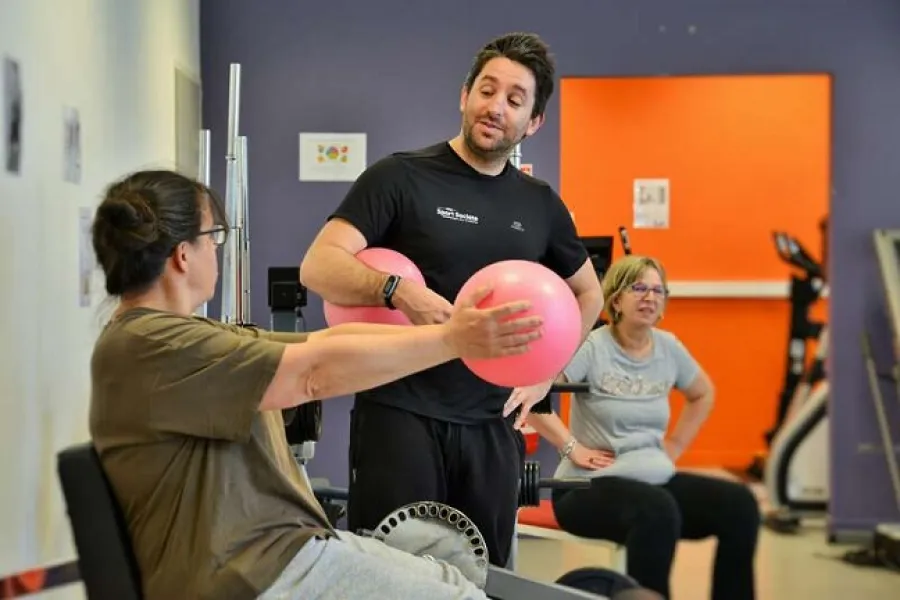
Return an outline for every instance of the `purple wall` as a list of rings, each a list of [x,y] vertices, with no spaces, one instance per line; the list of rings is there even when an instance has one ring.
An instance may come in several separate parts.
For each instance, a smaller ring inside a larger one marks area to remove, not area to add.
[[[458,91],[474,52],[491,36],[513,30],[537,31],[553,46],[561,76],[646,75],[717,73],[830,72],[834,77],[832,217],[831,221],[833,372],[833,530],[867,528],[879,520],[900,518],[891,495],[883,454],[858,452],[858,446],[879,441],[858,342],[863,326],[879,330],[876,346],[886,361],[889,357],[881,290],[871,247],[870,230],[877,226],[900,226],[900,3],[895,0],[781,0],[777,2],[672,0],[570,0],[562,4],[523,0],[438,2],[333,0],[324,3],[227,0],[202,1],[202,56],[205,126],[213,130],[213,183],[224,187],[224,135],[226,123],[229,61],[243,63],[241,131],[249,137],[254,321],[268,323],[264,282],[268,265],[296,265],[326,217],[346,192],[348,185],[298,182],[298,133],[302,131],[367,132],[370,162],[392,151],[419,146],[450,137],[458,131]],[[349,399],[326,402],[324,438],[310,472],[345,485]],[[550,105],[548,122],[540,134],[524,146],[525,162],[534,162],[537,175],[558,186],[558,95]],[[313,297],[306,315],[311,328],[322,326],[321,304]],[[543,455],[545,474],[556,465],[552,454]]]

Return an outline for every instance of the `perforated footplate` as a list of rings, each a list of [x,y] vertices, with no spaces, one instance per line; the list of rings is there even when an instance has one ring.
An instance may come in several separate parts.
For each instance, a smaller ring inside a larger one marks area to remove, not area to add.
[[[401,507],[385,517],[371,534],[390,546],[420,556],[441,560],[457,567],[465,577],[483,589],[486,583],[489,562],[487,549],[480,531],[468,517],[460,511],[438,502],[418,502]]]

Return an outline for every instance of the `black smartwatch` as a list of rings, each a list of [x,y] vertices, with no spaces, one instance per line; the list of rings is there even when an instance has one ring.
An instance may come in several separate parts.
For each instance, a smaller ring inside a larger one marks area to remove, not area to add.
[[[388,276],[388,277],[383,288],[382,293],[385,305],[385,306],[391,310],[397,310],[392,301],[392,298],[402,277],[392,274]]]

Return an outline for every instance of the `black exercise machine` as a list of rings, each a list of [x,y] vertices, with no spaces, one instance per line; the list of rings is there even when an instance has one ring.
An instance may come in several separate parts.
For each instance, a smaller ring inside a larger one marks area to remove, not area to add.
[[[807,360],[807,342],[818,338],[822,331],[823,323],[811,319],[810,312],[813,305],[820,299],[825,288],[825,277],[821,264],[814,259],[797,239],[784,232],[774,232],[773,237],[779,256],[784,262],[802,271],[802,276],[791,274],[790,297],[791,311],[788,344],[783,385],[778,401],[778,410],[774,426],[766,434],[766,441],[770,444],[772,439],[784,422],[795,391],[803,379]],[[814,375],[811,384],[815,384],[822,376],[821,371]]]
[[[609,269],[613,261],[614,249],[614,237],[610,235],[608,236],[586,236],[578,237],[588,254],[595,271],[602,281],[603,276]],[[623,225],[618,228],[619,239],[625,255],[632,254],[630,239],[627,230]]]
[[[762,480],[766,487],[770,506],[762,521],[768,529],[780,533],[797,533],[805,516],[821,517],[827,510],[830,493],[828,482],[828,401],[831,389],[825,378],[825,363],[828,351],[828,331],[825,325],[810,318],[810,309],[825,291],[825,268],[813,259],[798,240],[783,232],[774,232],[773,238],[779,256],[783,261],[802,272],[802,277],[792,273],[790,297],[791,314],[784,380],[778,403],[775,424],[766,434],[768,453],[757,455],[746,472],[749,476]],[[807,343],[810,338],[818,341],[812,362],[807,368]]]
[[[598,279],[602,280],[604,275],[609,269],[613,261],[614,249],[614,236],[583,236],[578,238],[585,248],[587,252]],[[630,241],[627,230],[623,225],[618,228],[619,237],[623,248],[623,253],[626,255],[632,254]],[[607,321],[600,317],[594,325],[592,329],[596,329],[607,324]]]
[[[771,448],[774,439],[784,425],[792,403],[800,386],[813,386],[824,378],[823,364],[815,363],[809,371],[806,366],[808,358],[807,343],[820,337],[825,324],[811,319],[810,312],[813,306],[821,297],[826,287],[825,273],[822,264],[816,261],[797,239],[784,232],[776,231],[772,236],[779,258],[790,266],[800,270],[800,274],[792,273],[790,281],[790,314],[787,350],[785,360],[782,388],[778,398],[775,422],[765,434],[766,447]],[[746,474],[757,480],[763,480],[766,468],[766,456],[756,456],[746,470]]]
[[[821,331],[813,363],[797,387],[785,420],[772,439],[768,455],[764,464],[764,482],[769,502],[769,509],[763,521],[766,527],[778,533],[797,533],[805,516],[821,518],[827,511],[830,494],[828,471],[829,460],[828,425],[828,406],[831,390],[829,383],[824,377],[824,366],[828,351],[828,330],[826,326]]]
[[[613,236],[584,236],[579,238],[586,250],[596,273],[602,278],[602,274],[608,270],[612,261],[614,242]]]

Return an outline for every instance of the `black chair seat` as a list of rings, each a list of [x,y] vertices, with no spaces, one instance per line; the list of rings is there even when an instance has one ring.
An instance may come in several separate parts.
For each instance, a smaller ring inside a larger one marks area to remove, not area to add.
[[[64,449],[57,457],[57,466],[78,557],[79,568],[88,598],[92,600],[140,600],[142,596],[139,572],[123,515],[104,471],[98,455],[92,444],[84,443]]]

